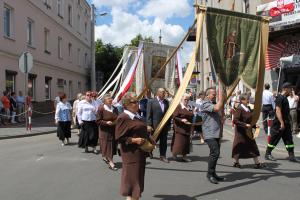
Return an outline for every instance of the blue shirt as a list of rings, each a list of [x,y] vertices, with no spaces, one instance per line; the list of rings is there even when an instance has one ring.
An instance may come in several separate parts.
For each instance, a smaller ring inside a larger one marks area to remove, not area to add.
[[[55,114],[55,118],[56,122],[61,121],[71,121],[71,112],[72,108],[69,102],[63,103],[64,102],[59,102],[57,105]]]

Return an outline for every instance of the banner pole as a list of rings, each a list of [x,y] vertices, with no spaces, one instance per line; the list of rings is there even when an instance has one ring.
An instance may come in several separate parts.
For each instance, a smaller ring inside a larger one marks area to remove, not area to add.
[[[157,72],[153,78],[149,80],[148,84],[146,86],[141,93],[142,94],[139,94],[137,98],[139,99],[143,98],[142,97],[145,93],[148,87],[149,89],[152,84],[158,77],[163,69],[164,69],[174,56],[178,50],[182,45],[188,37],[191,32],[196,24],[196,20],[195,20],[192,26],[189,30],[185,36],[179,44],[176,49],[174,49],[169,58],[168,57],[166,61],[163,65]]]
[[[206,7],[197,5],[197,22],[196,41],[196,45],[192,56],[190,60],[190,62],[185,73],[184,78],[169,108],[153,134],[153,138],[156,139],[159,135],[162,129],[169,119],[180,102],[183,95],[185,91],[190,79],[195,66],[196,57],[199,52],[200,44],[201,34],[203,27],[203,23],[205,16],[206,11]]]

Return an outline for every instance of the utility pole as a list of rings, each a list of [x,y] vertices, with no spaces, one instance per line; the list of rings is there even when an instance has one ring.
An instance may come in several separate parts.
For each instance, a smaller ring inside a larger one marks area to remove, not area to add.
[[[95,57],[95,7],[92,3],[91,8],[91,90],[94,91],[96,90],[96,74]]]

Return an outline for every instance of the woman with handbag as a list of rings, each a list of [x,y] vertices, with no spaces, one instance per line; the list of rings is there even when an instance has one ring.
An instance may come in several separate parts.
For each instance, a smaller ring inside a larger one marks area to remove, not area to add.
[[[234,118],[233,120],[235,125],[235,135],[233,143],[232,156],[232,157],[235,161],[233,166],[238,168],[242,168],[239,162],[239,159],[244,159],[253,158],[255,164],[254,167],[256,169],[265,167],[265,165],[259,161],[259,158],[260,154],[255,140],[253,136],[253,128],[260,128],[257,124],[253,126],[251,125],[252,117],[253,113],[252,112],[248,106],[249,101],[249,97],[247,94],[244,94],[240,95],[240,101],[241,103],[234,113]]]
[[[115,131],[116,120],[118,116],[118,111],[112,104],[113,98],[109,95],[104,95],[103,100],[104,104],[99,106],[97,114],[97,119],[96,121],[99,126],[99,135],[100,147],[103,161],[108,164],[110,170],[117,170],[113,161],[113,157],[116,153],[116,148],[117,148],[114,137]]]
[[[121,187],[120,191],[121,195],[126,197],[129,200],[139,200],[144,189],[144,181],[146,160],[147,152],[141,149],[141,146],[148,141],[154,142],[150,137],[147,131],[147,125],[138,114],[139,105],[135,93],[126,93],[122,100],[122,103],[124,107],[124,112],[118,116],[116,124],[115,139],[120,143],[121,149],[122,166],[121,181]]]
[[[171,144],[171,149],[173,157],[176,161],[178,155],[182,155],[182,161],[186,162],[190,162],[190,158],[189,160],[186,155],[190,153],[190,139],[192,128],[193,112],[191,108],[188,105],[190,99],[190,95],[189,94],[185,94],[182,98],[181,103],[178,105],[173,114],[174,130],[174,132]]]

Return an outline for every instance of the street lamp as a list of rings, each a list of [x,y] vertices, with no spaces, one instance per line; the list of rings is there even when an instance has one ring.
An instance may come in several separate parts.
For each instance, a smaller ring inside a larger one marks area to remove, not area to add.
[[[96,74],[95,57],[95,16],[97,15],[101,16],[105,16],[109,13],[105,12],[97,14],[95,14],[95,7],[92,3],[91,8],[91,63],[91,90],[94,91],[96,90]]]

